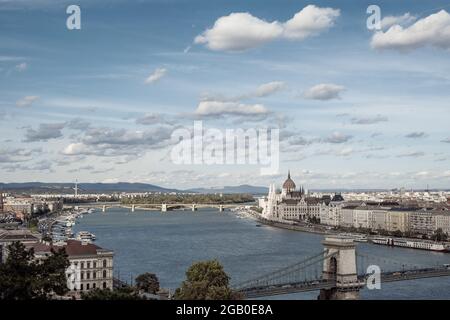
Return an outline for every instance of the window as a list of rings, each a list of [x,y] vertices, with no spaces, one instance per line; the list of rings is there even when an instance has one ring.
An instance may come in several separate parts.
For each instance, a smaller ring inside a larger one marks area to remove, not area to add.
[[[86,290],[89,290],[90,289],[90,285],[89,282],[86,286]]]
[[[107,274],[106,270],[103,270],[103,278],[106,278]]]
[[[81,280],[84,280],[84,272],[81,272]]]
[[[80,290],[83,291],[84,290],[84,286],[82,283],[80,286]]]
[[[97,263],[95,262],[93,262],[93,268],[97,268]]]
[[[87,279],[90,279],[90,272],[87,272]]]
[[[87,268],[90,269],[90,262],[87,262]]]
[[[81,269],[84,269],[84,262],[81,262]]]
[[[107,266],[107,261],[105,258],[103,261],[103,267],[106,268]]]
[[[103,289],[106,289],[107,285],[106,282],[103,282]]]
[[[96,279],[96,275],[97,273],[95,270],[93,273],[93,279]]]
[[[96,283],[93,283],[93,289],[97,288],[96,287]]]

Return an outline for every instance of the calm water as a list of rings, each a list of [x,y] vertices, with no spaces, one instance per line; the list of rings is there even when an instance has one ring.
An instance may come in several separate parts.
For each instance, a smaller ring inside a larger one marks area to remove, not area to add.
[[[96,244],[115,251],[115,275],[126,281],[144,272],[153,272],[158,276],[162,287],[175,289],[185,277],[185,271],[195,261],[217,258],[223,265],[233,282],[246,280],[300,261],[322,250],[321,240],[324,236],[279,229],[266,226],[256,227],[254,221],[239,218],[229,211],[220,213],[213,209],[202,209],[196,212],[188,211],[176,211],[165,213],[154,211],[139,211],[132,213],[128,209],[112,208],[105,213],[97,212],[83,217],[75,227],[75,231],[85,230],[94,233],[97,237]],[[381,290],[361,290],[361,297],[367,299],[450,299],[450,277],[383,284]],[[450,263],[450,254],[387,247],[368,244],[358,244],[358,252],[386,259],[378,264],[392,264],[391,259],[405,263],[424,265]],[[316,299],[317,292],[301,293],[276,297],[276,299]]]

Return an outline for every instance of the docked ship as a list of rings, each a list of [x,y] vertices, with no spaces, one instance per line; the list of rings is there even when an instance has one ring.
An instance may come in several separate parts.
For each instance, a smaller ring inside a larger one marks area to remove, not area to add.
[[[368,242],[368,237],[362,234],[346,233],[341,233],[340,235],[345,237],[353,239],[356,242]]]
[[[76,237],[77,240],[89,242],[95,241],[96,239],[95,235],[86,231],[79,231]]]
[[[405,239],[395,238],[383,237],[381,238],[372,238],[371,241],[376,244],[409,248],[426,250],[430,251],[445,252],[450,252],[450,245],[445,243],[430,241],[425,240]]]

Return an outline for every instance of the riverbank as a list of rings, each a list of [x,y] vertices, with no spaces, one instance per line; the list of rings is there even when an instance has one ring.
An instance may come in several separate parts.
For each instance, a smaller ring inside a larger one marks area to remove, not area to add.
[[[355,241],[366,242],[373,244],[393,246],[421,250],[443,252],[450,252],[450,242],[434,242],[436,241],[418,239],[401,237],[396,237],[390,236],[386,237],[378,235],[370,235],[365,233],[353,232],[350,236],[354,236]],[[345,235],[349,237],[349,234],[339,230],[328,230],[326,226],[316,225],[304,226],[292,223],[286,223],[273,221],[262,218],[258,212],[251,210],[246,210],[246,213],[260,223],[265,225],[288,230],[325,235]],[[391,239],[389,244],[384,244],[383,241],[379,241],[381,236],[381,238]],[[436,249],[441,246],[445,248]],[[361,236],[363,239],[357,237]]]

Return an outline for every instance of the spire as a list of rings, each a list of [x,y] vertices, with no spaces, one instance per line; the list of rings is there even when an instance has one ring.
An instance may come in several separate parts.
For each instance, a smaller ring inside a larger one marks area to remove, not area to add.
[[[290,170],[288,170],[288,179],[290,179]]]

